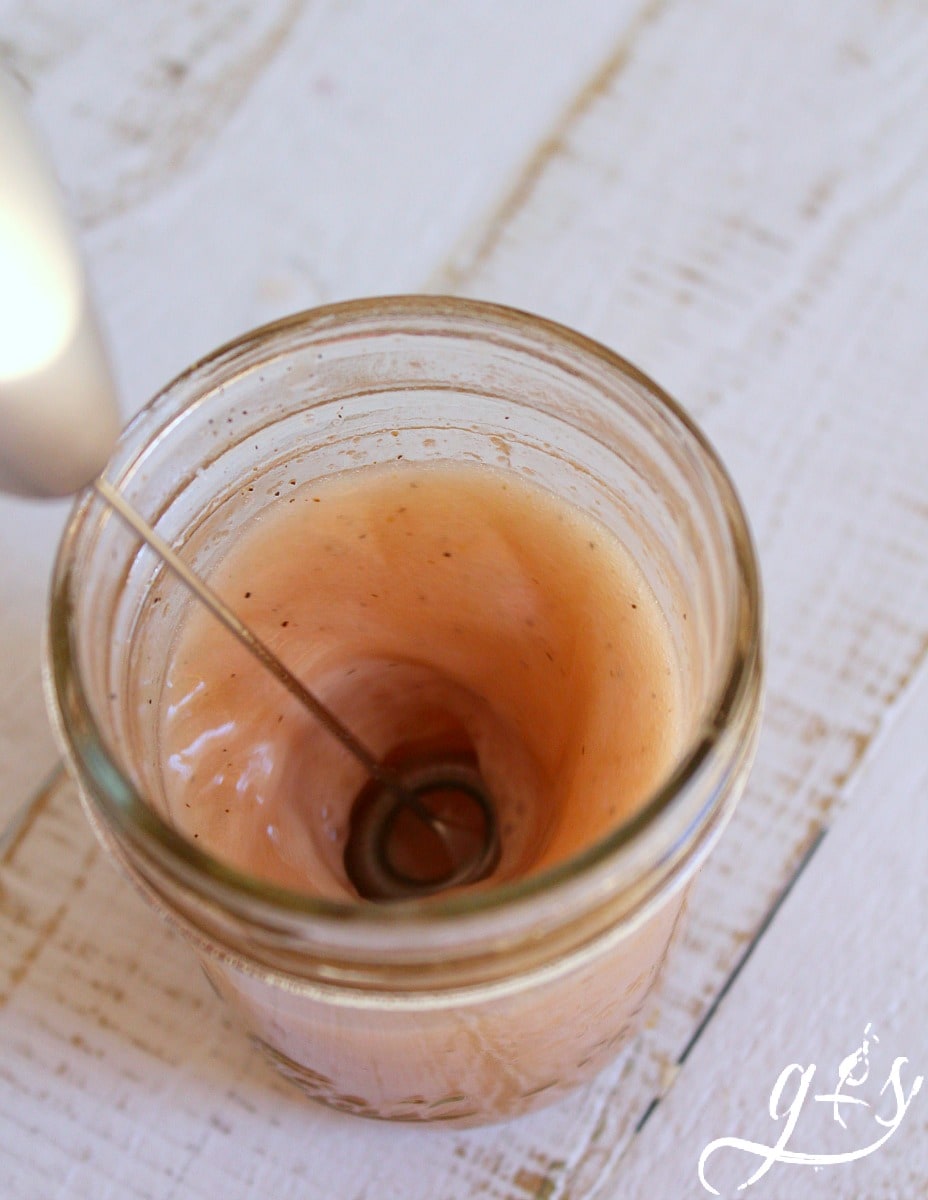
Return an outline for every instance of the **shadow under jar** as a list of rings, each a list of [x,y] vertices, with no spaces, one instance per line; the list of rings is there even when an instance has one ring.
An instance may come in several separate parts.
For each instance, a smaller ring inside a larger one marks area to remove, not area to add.
[[[562,327],[513,310],[469,301],[424,296],[365,300],[308,312],[255,331],[195,365],[151,401],[126,430],[106,476],[206,580],[218,578],[231,552],[284,503],[334,479],[345,488],[372,468],[483,464],[586,515],[632,559],[659,612],[676,688],[675,733],[661,776],[592,839],[536,839],[540,851],[507,869],[505,826],[500,873],[471,887],[388,904],[251,870],[197,838],[176,808],[165,770],[171,663],[195,613],[183,588],[91,493],[79,500],[59,550],[51,601],[48,690],[58,732],[96,835],[152,906],[193,945],[213,985],[275,1065],[309,1095],[344,1111],[390,1119],[482,1123],[530,1111],[592,1077],[628,1040],[672,943],[689,883],[721,831],[743,787],[756,742],[761,697],[760,592],[753,547],[737,497],[716,455],[685,414],[650,381],[610,351]],[[447,669],[428,658],[426,634],[392,657],[421,670]],[[583,827],[569,811],[546,813],[547,828]],[[423,624],[455,617],[445,604],[424,607]],[[281,627],[274,648],[285,661],[296,636]],[[317,789],[328,778],[310,756],[305,768]],[[596,807],[597,794],[565,802]],[[500,669],[501,697],[513,673]]]

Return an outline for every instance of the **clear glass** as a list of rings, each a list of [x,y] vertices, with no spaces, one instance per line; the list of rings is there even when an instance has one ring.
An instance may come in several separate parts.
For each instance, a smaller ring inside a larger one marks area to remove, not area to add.
[[[441,297],[402,297],[355,302],[312,311],[255,331],[197,364],[156,396],[127,429],[106,474],[131,502],[204,575],[282,486],[385,461],[470,460],[514,470],[594,515],[629,548],[663,607],[684,684],[685,749],[672,775],[631,820],[571,859],[514,883],[462,895],[383,906],[326,901],[268,886],[213,859],[162,820],[157,711],[140,697],[157,694],[189,597],[91,493],[79,500],[59,550],[50,613],[48,691],[59,734],[95,832],[151,904],[195,946],[211,982],[276,1066],[311,1096],[343,1110],[381,1118],[478,1123],[526,1112],[588,1079],[626,1042],[666,958],[689,884],[730,814],[744,784],[756,741],[761,695],[761,604],[756,562],[746,522],[728,477],[702,434],[661,390],[617,355],[569,330],[512,309]]]

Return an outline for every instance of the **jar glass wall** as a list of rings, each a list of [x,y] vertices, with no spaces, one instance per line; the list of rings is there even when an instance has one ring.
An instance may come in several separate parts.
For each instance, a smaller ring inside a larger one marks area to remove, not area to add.
[[[682,749],[669,775],[625,823],[554,865],[498,887],[382,906],[315,897],[279,888],[230,867],[181,834],[166,814],[158,704],[170,656],[191,600],[91,493],[79,500],[58,554],[50,616],[48,690],[57,728],[95,831],[141,892],[197,949],[209,978],[275,1064],[311,1095],[344,1110],[394,1119],[478,1122],[526,1112],[591,1077],[628,1038],[667,953],[691,879],[725,823],[744,784],[756,740],[761,694],[760,591],[750,535],[732,486],[709,445],[681,410],[645,377],[612,353],[569,330],[513,310],[435,296],[360,301],[309,312],[256,331],[197,364],[158,395],[128,427],[106,474],[136,508],[205,577],[283,490],[375,464],[473,462],[513,471],[594,517],[630,551],[661,607],[682,685]]]

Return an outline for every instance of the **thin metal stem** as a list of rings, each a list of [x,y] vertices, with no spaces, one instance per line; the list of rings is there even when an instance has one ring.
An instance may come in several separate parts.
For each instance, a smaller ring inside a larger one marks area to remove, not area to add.
[[[93,487],[98,495],[157,555],[161,560],[208,609],[344,747],[365,769],[369,775],[409,803],[421,818],[431,823],[432,815],[402,784],[396,772],[380,763],[373,754],[280,660],[270,649],[178,555],[166,541],[152,529],[116,488],[101,476],[94,481]]]
[[[96,494],[156,555],[161,561],[213,615],[323,726],[386,792],[392,795],[396,804],[406,806],[447,844],[449,830],[458,826],[455,821],[432,812],[419,798],[420,792],[439,790],[450,786],[466,792],[482,806],[488,832],[481,854],[441,886],[470,880],[475,870],[480,871],[498,855],[498,837],[493,809],[482,790],[460,786],[455,777],[439,778],[428,786],[409,787],[397,771],[382,764],[354,733],[295,676],[270,649],[184,561],[102,475],[92,483]],[[374,878],[380,880],[390,869],[377,860],[374,864]],[[409,894],[416,894],[423,889],[413,888]]]

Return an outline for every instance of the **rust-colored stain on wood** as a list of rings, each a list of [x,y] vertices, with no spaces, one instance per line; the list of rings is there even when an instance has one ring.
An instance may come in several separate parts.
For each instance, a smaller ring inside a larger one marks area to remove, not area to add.
[[[557,1192],[557,1185],[554,1175],[549,1173],[541,1173],[521,1168],[516,1174],[513,1181],[518,1193],[519,1200],[552,1200]],[[558,1193],[559,1200],[567,1200],[566,1193]]]

